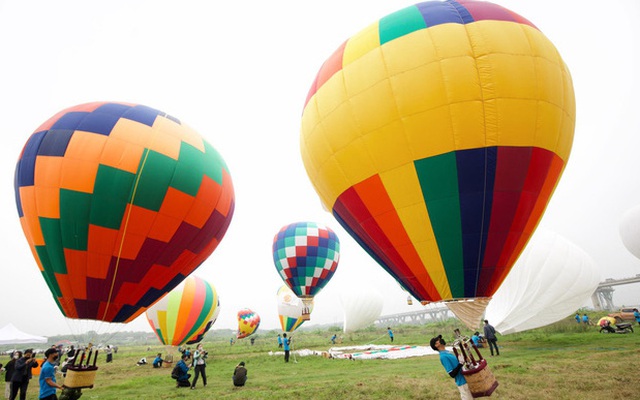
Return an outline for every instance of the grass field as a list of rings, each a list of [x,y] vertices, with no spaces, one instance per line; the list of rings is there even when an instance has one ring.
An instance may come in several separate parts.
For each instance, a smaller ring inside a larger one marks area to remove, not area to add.
[[[97,399],[111,400],[138,399],[332,399],[458,399],[459,395],[453,381],[444,371],[436,355],[396,360],[361,360],[329,359],[318,356],[292,357],[289,363],[284,363],[282,356],[269,355],[269,351],[277,351],[276,332],[262,331],[252,347],[246,338],[230,347],[229,336],[210,334],[205,338],[204,344],[210,355],[207,366],[208,386],[204,388],[200,379],[196,390],[177,388],[168,368],[154,369],[150,366],[137,367],[135,362],[145,355],[150,362],[157,352],[166,353],[164,346],[121,346],[112,363],[104,364],[104,354],[99,357],[99,369],[94,389],[83,389],[82,400]],[[483,353],[500,385],[490,398],[502,399],[640,399],[640,328],[629,334],[600,334],[596,327],[583,327],[568,318],[551,326],[517,334],[499,336],[500,357],[490,357],[487,348]],[[394,327],[395,345],[427,345],[430,338],[441,332],[450,344],[453,338],[453,329],[459,327],[454,319],[447,322],[420,326],[406,325]],[[295,349],[329,350],[332,331],[323,330],[295,331]],[[388,344],[387,330],[371,328],[343,336],[341,346],[369,344]],[[244,388],[233,388],[231,377],[235,364],[245,360],[249,373],[247,384]],[[28,399],[37,399],[37,376],[30,384]],[[0,362],[6,363],[6,356]]]

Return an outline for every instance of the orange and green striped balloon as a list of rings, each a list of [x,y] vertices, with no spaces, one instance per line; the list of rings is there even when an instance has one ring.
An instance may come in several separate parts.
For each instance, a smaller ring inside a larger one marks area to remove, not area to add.
[[[29,138],[18,160],[15,173],[15,197],[21,225],[37,264],[62,313],[69,318],[98,320],[109,322],[130,322],[162,296],[173,289],[211,255],[225,235],[233,215],[235,200],[233,185],[227,165],[219,153],[196,132],[174,117],[146,106],[112,102],[94,102],[65,109],[41,125]]]
[[[202,279],[194,276],[187,277],[183,284],[170,292],[146,311],[146,316],[151,327],[162,344],[174,346],[197,343],[202,340],[205,333],[212,326],[220,312],[220,304],[219,297],[213,285]]]
[[[414,297],[424,302],[490,297],[499,287],[538,224],[567,163],[573,140],[575,120],[575,101],[571,75],[554,45],[529,21],[506,8],[487,2],[463,0],[421,2],[381,18],[343,43],[322,65],[307,97],[301,123],[301,154],[308,175],[323,203],[358,243]]]

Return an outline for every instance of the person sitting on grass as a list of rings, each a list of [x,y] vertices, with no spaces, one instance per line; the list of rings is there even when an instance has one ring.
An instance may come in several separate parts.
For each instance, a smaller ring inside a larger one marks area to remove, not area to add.
[[[247,370],[245,366],[245,362],[241,361],[235,368],[233,375],[233,382],[234,386],[239,387],[244,386],[247,379]]]
[[[163,360],[162,357],[161,353],[158,353],[156,357],[153,362],[153,368],[158,368],[162,367]]]
[[[176,365],[180,372],[178,375],[176,387],[190,387],[191,385],[189,380],[191,376],[188,372],[189,368],[185,362],[189,359],[189,355],[183,354],[180,361]]]

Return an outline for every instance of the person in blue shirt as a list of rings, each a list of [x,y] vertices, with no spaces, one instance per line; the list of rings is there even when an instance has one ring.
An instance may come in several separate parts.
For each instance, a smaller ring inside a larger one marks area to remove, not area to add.
[[[335,334],[331,337],[331,341],[333,345],[334,344],[336,343],[337,335]]]
[[[39,378],[39,384],[40,388],[39,393],[39,399],[44,400],[57,400],[56,391],[58,389],[63,389],[60,385],[56,383],[55,372],[55,364],[59,356],[57,350],[53,348],[50,348],[45,351],[46,360],[42,366]]]
[[[277,338],[278,348],[282,348],[283,346],[283,342],[282,338],[280,334],[278,334]]]
[[[640,326],[640,313],[637,308],[633,308],[634,312],[633,314],[636,321]]]
[[[471,338],[471,339],[477,348],[482,348],[483,346],[483,341],[478,331],[476,331],[472,337]]]
[[[578,313],[576,313],[575,317],[573,318],[575,318],[577,323],[580,324],[581,322],[580,314]]]
[[[590,324],[589,323],[589,319],[586,313],[584,315],[583,313],[582,322],[586,325]]]
[[[161,353],[158,353],[152,364],[153,366],[153,368],[158,368],[162,367],[163,360],[162,357]]]
[[[394,336],[393,332],[390,327],[387,327],[389,338],[390,336],[390,341],[393,342],[394,340]]]
[[[186,363],[189,358],[188,354],[183,354],[180,361],[175,365],[180,371],[177,381],[177,387],[190,387],[191,385],[189,380],[191,376],[188,372],[189,368]]]
[[[283,336],[284,358],[285,362],[289,363],[290,350],[291,338],[287,338],[287,334],[285,332],[283,335]]]
[[[474,398],[462,373],[462,369],[463,365],[459,362],[455,355],[445,349],[446,342],[442,337],[442,335],[438,335],[430,340],[430,345],[433,350],[438,351],[441,363],[450,377],[454,379],[460,393],[461,400],[471,400]]]

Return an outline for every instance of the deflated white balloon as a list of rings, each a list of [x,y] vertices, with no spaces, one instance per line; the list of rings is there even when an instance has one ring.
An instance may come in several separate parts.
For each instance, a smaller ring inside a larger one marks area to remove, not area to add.
[[[640,258],[640,204],[630,209],[623,214],[619,227],[619,231],[622,241],[625,246],[635,257]]]
[[[362,287],[355,289],[351,289],[347,291],[341,291],[340,298],[344,313],[344,333],[352,332],[362,328],[365,328],[372,324],[381,314],[384,302],[384,299],[378,290],[372,287]]]
[[[485,317],[500,333],[506,334],[524,331],[544,326],[560,320],[573,313],[583,305],[595,291],[601,279],[601,272],[593,259],[582,249],[556,233],[538,230],[487,307]]]

